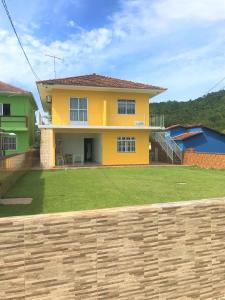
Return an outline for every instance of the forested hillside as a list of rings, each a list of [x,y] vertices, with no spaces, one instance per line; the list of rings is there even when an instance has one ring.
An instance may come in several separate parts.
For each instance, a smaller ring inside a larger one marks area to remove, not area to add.
[[[171,101],[151,104],[151,113],[157,113],[165,115],[165,126],[169,126],[175,124],[189,125],[192,124],[202,124],[210,127],[225,133],[225,90],[207,94],[206,96],[201,97],[194,100],[190,100],[186,102]]]

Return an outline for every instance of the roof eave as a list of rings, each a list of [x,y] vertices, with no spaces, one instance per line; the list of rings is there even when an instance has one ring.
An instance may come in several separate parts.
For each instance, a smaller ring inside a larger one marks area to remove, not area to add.
[[[11,94],[22,95],[26,94],[24,95],[31,93],[29,92],[25,92],[27,91],[22,92],[21,90],[21,92],[11,91],[3,90],[5,91],[1,90],[0,89],[0,94]]]
[[[187,128],[185,126],[178,124],[174,125],[172,125],[166,128],[166,130],[170,130],[175,129],[180,127],[181,128]]]
[[[193,137],[197,136],[201,134],[203,134],[203,132],[196,132],[196,133],[186,137],[180,138],[178,137],[183,135],[179,135],[175,137],[173,137],[174,142],[175,141],[182,141]],[[177,137],[179,138],[176,138]]]
[[[91,91],[102,91],[109,92],[134,93],[147,94],[151,97],[153,97],[167,90],[168,89],[158,88],[127,88],[107,87],[88,86],[74,85],[53,84],[47,84],[39,82],[37,82],[37,88],[42,101],[45,100],[41,95],[43,91],[46,95],[54,89],[76,90]],[[42,90],[45,89],[45,92]]]

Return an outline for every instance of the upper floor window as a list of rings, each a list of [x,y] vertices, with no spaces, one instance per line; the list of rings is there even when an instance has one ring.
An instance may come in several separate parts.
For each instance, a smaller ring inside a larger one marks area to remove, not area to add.
[[[4,104],[0,103],[0,116],[10,116],[10,104]]]
[[[118,114],[135,114],[135,100],[124,100],[120,99],[119,101],[118,99]]]
[[[87,98],[79,98],[75,97],[77,98],[70,98],[70,121],[81,122],[87,122]]]

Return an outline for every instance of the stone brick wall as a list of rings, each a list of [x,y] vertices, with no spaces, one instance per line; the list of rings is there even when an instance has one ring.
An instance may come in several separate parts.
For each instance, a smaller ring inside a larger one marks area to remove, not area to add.
[[[183,164],[188,165],[194,165],[205,168],[210,168],[221,169],[225,168],[225,154],[211,153],[205,153],[197,152],[193,149],[188,149],[188,150],[184,152],[184,155]]]
[[[113,299],[117,300],[190,299],[222,299],[225,295],[225,198],[189,202],[151,205],[80,212],[5,218],[0,218],[0,300],[14,299],[51,300],[86,300]]]
[[[41,167],[46,168],[52,168],[54,165],[53,159],[54,155],[53,150],[54,152],[54,133],[52,129],[41,129],[41,133],[40,150],[40,161]]]

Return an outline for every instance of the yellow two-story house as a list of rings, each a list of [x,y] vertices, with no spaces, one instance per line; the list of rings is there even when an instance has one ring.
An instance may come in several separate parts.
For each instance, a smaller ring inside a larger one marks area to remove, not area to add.
[[[151,129],[163,127],[163,123],[151,125],[149,110],[149,99],[165,90],[165,89],[150,85],[93,74],[89,75],[66,78],[38,81],[37,86],[44,109],[46,113],[40,117],[39,127],[41,130],[41,147],[40,151],[41,161],[41,165],[45,168],[51,168],[56,166],[65,165],[89,164],[114,165],[149,164],[149,137]]]

